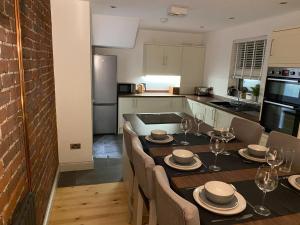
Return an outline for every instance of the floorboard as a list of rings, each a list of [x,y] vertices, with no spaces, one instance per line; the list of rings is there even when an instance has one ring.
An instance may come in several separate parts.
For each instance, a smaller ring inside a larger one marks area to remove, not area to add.
[[[57,189],[51,214],[49,225],[101,225],[99,224],[108,225],[128,225],[127,202],[127,196],[124,185],[122,182],[112,183],[92,185],[57,188]]]

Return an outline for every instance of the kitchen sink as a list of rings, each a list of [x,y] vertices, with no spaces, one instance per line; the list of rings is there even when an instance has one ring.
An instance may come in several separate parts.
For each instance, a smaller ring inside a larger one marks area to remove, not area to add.
[[[259,107],[255,105],[246,103],[244,102],[232,101],[234,102],[224,101],[214,101],[209,103],[222,107],[230,109],[234,111],[240,111],[238,112],[249,111],[255,111],[259,112]]]

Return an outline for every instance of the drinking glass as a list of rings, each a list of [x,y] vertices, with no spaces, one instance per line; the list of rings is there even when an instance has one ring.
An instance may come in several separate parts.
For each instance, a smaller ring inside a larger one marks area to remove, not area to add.
[[[258,214],[264,216],[269,216],[271,213],[269,209],[264,206],[265,202],[266,193],[272,191],[276,189],[278,185],[278,177],[277,170],[273,170],[272,168],[264,166],[262,166],[258,168],[255,179],[255,182],[257,186],[261,191],[262,189],[263,195],[261,205],[258,205],[254,206],[254,211]]]
[[[187,145],[190,143],[188,142],[187,141],[187,137],[186,137],[188,132],[191,130],[192,126],[192,122],[191,120],[187,118],[183,118],[181,122],[181,128],[183,131],[185,135],[185,140],[180,142],[182,145]]]
[[[283,149],[281,148],[270,147],[266,153],[266,160],[267,162],[271,167],[273,169],[278,166],[282,164],[283,162],[283,157],[284,159],[283,153]]]
[[[234,132],[233,128],[227,128],[229,129],[223,128],[221,130],[221,134],[222,140],[226,142],[227,144],[234,136]],[[223,154],[226,155],[230,155],[231,153],[227,151],[224,151]]]
[[[285,150],[283,155],[284,155],[283,163],[282,165],[279,169],[280,171],[285,173],[289,173],[291,172],[291,168],[294,160],[295,150]]]
[[[217,161],[217,156],[224,151],[224,143],[218,137],[214,136],[212,136],[210,140],[210,146],[209,144],[210,150],[213,154],[214,152],[215,157],[214,164],[209,166],[209,170],[214,171],[220,171],[221,169],[222,168],[216,165]]]
[[[200,126],[203,122],[203,117],[204,117],[202,113],[200,113],[198,112],[194,114],[194,121],[197,126],[197,132],[194,134],[197,136],[201,136],[200,130]]]

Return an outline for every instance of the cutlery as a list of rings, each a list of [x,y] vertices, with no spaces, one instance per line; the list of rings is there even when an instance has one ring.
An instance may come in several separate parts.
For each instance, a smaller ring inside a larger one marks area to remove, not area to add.
[[[296,194],[300,195],[300,193],[286,185],[282,183],[280,183],[280,185],[293,192]]]
[[[250,202],[246,200],[246,202],[253,210],[254,208],[254,207]]]
[[[234,221],[238,221],[248,219],[254,216],[254,214],[250,213],[248,214],[244,214],[244,215],[239,217],[229,218],[221,219],[211,220],[212,223],[227,221],[234,220]]]
[[[200,159],[199,155],[198,154],[194,154],[194,156],[198,158],[202,163],[205,168],[208,169],[208,168],[204,161]]]

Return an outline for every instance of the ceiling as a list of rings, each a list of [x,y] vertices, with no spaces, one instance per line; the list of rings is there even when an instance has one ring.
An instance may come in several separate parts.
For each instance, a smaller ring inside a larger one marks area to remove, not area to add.
[[[202,32],[225,28],[265,18],[285,14],[294,11],[300,10],[300,0],[91,0],[92,12],[98,14],[121,16],[136,17],[140,18],[140,28],[188,32]],[[174,17],[166,15],[170,5],[176,5],[188,7],[188,15],[183,17]],[[168,18],[167,22],[163,23],[159,20],[162,18]],[[285,1],[289,4],[281,5],[279,3]],[[233,16],[236,19],[228,19]],[[117,8],[111,8],[111,6],[115,6]]]

